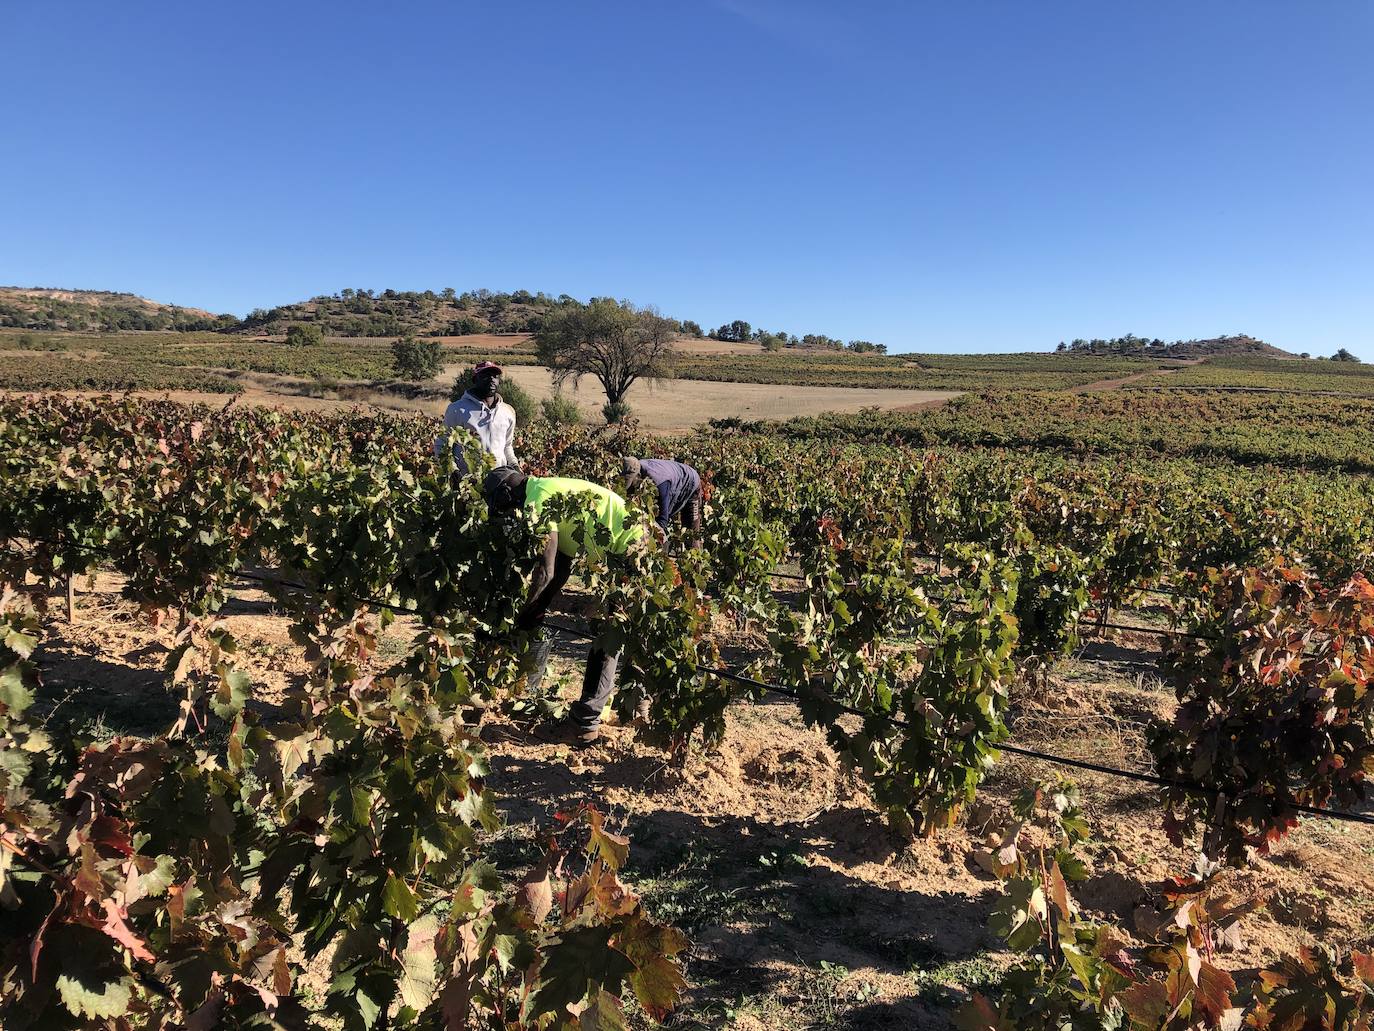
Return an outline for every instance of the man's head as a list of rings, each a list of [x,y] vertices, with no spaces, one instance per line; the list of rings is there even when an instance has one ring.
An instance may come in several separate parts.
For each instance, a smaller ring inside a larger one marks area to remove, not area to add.
[[[642,480],[642,469],[638,459],[630,456],[622,456],[622,463],[621,478],[627,493],[634,491]]]
[[[527,481],[528,477],[515,466],[499,466],[486,475],[483,485],[483,492],[490,510],[494,512],[511,511],[521,506],[524,502]]]
[[[496,397],[502,379],[503,371],[501,367],[492,361],[481,361],[474,367],[468,392],[480,400],[489,402]]]

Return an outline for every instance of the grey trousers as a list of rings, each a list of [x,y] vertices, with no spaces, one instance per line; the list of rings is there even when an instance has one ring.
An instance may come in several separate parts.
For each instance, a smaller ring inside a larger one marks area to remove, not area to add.
[[[569,718],[581,728],[590,729],[599,726],[601,712],[614,695],[620,653],[609,654],[593,646],[588,654],[581,698],[570,707]],[[568,580],[572,567],[572,560],[560,551],[556,557],[553,577],[525,612],[520,624],[526,630],[539,626],[545,614]],[[532,693],[537,692],[542,684],[551,653],[552,643],[542,628],[533,650],[531,671],[527,677],[527,689]]]
[[[609,654],[594,646],[588,652],[581,696],[569,709],[569,719],[581,729],[592,729],[599,726],[602,711],[615,694],[620,653]],[[532,693],[539,689],[547,668],[553,643],[541,629],[539,640],[534,647],[533,667],[527,679],[527,687]]]

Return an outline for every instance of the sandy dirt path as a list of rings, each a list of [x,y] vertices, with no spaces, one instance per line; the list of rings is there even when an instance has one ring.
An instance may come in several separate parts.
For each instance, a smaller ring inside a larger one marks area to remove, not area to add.
[[[1121,377],[1111,378],[1095,381],[1091,383],[1069,388],[1066,392],[1075,394],[1118,389],[1127,384],[1138,382],[1142,380],[1170,376],[1180,368],[1187,366],[1199,364],[1200,358],[1190,360],[1180,360],[1179,365],[1169,368],[1158,368]]]

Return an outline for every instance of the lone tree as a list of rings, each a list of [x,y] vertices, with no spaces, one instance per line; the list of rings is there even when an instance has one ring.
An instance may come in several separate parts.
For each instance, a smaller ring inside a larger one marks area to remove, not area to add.
[[[1359,363],[1360,359],[1346,348],[1342,347],[1336,353],[1332,355],[1331,360],[1339,362],[1348,362]]]
[[[292,346],[314,346],[322,344],[324,339],[321,327],[313,324],[293,324],[288,327],[285,338],[285,343]]]
[[[656,379],[671,376],[672,343],[678,331],[677,323],[651,307],[639,308],[629,302],[598,298],[585,305],[569,305],[553,310],[534,336],[539,361],[551,370],[555,387],[560,387],[570,380],[576,385],[583,375],[593,375],[603,387],[609,406],[620,406],[628,389],[639,379]]]
[[[398,380],[419,381],[431,378],[439,372],[442,362],[442,349],[439,341],[431,339],[419,340],[412,335],[407,335],[392,342],[391,349],[394,375]]]

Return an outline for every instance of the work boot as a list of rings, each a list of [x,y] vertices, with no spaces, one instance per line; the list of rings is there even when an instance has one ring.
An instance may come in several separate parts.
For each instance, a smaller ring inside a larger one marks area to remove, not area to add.
[[[595,726],[589,728],[581,726],[565,718],[556,722],[542,724],[534,730],[534,737],[546,743],[568,745],[579,748],[588,746],[596,742],[600,736],[600,728]]]

